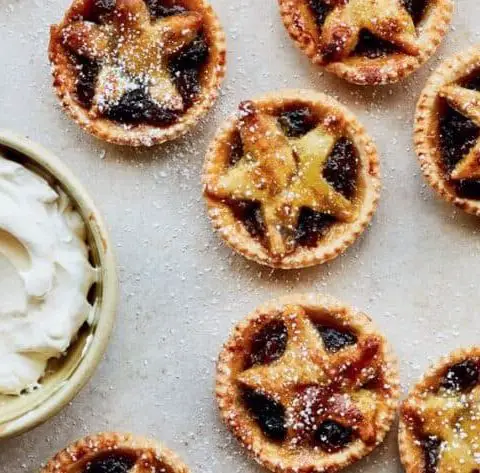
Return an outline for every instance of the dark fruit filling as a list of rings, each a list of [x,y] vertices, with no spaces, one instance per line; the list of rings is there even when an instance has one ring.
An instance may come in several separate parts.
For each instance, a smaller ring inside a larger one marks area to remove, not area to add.
[[[480,181],[476,180],[460,180],[456,185],[456,191],[459,197],[463,198],[476,200],[480,200]]]
[[[183,13],[187,11],[183,6],[177,5],[173,2],[169,2],[169,4],[164,0],[146,0],[147,5],[149,9],[151,15],[156,18],[171,16]]]
[[[338,423],[332,420],[325,420],[318,428],[315,432],[314,437],[316,444],[325,451],[332,453],[342,449],[353,440],[353,431],[350,427],[345,427]]]
[[[243,223],[246,229],[252,237],[263,238],[265,234],[265,227],[261,207],[259,203],[250,201],[246,201],[230,200],[229,205],[232,210],[235,217]]]
[[[447,372],[442,382],[442,387],[449,390],[458,391],[465,391],[477,385],[480,381],[480,368],[478,363],[471,360],[467,360],[451,367]]]
[[[254,335],[251,347],[251,351],[247,365],[248,368],[254,365],[261,365],[268,364],[282,357],[286,349],[288,338],[288,331],[282,320],[274,320],[262,328],[259,332]]]
[[[354,345],[357,341],[356,336],[349,332],[339,330],[331,327],[327,327],[319,325],[318,324],[317,329],[321,336],[326,349],[330,352],[334,353],[339,351],[347,346]]]
[[[85,19],[90,21],[97,22],[101,16],[112,11],[116,5],[116,0],[91,0],[88,2],[86,2],[86,12],[84,16]]]
[[[136,462],[136,458],[132,455],[117,453],[108,453],[110,454],[96,458],[86,465],[85,473],[129,473]]]
[[[444,162],[448,172],[451,172],[457,164],[470,150],[478,138],[479,134],[479,129],[471,120],[465,117],[449,106],[440,121],[440,139],[443,152]]]
[[[451,173],[457,164],[470,150],[473,147],[480,135],[480,130],[473,121],[465,117],[446,104],[446,110],[440,120],[439,132],[444,166],[447,173]],[[451,181],[451,183],[454,186],[459,197],[474,199],[480,199],[480,181],[472,180]]]
[[[439,458],[441,443],[442,443],[440,439],[434,436],[430,436],[423,440],[424,457],[425,465],[425,473],[436,473],[438,460]]]
[[[323,26],[328,15],[332,9],[331,5],[327,5],[323,0],[309,0],[308,4],[315,18],[316,23],[319,27]]]
[[[250,413],[258,423],[266,437],[272,440],[281,441],[286,438],[287,430],[285,426],[285,410],[282,405],[255,391],[246,389],[243,396],[244,401]]]
[[[415,24],[419,23],[423,17],[429,0],[402,0],[405,7],[412,18]]]
[[[201,83],[200,78],[202,66],[206,63],[209,53],[209,48],[205,36],[201,33],[193,42],[187,46],[176,56],[171,59],[169,65],[170,73],[187,107],[190,107],[195,99],[201,91]]]
[[[99,71],[99,67],[97,63],[88,60],[80,56],[79,55],[76,59],[78,71],[76,86],[76,92],[78,100],[85,106],[90,107],[95,93],[95,84]]]
[[[480,92],[480,71],[475,71],[473,74],[462,83],[462,86],[468,89],[478,91]]]
[[[307,207],[303,207],[300,212],[298,223],[295,233],[295,241],[300,245],[313,247],[317,245],[319,238],[323,237],[331,226],[336,220],[333,216],[317,212]]]
[[[104,115],[110,119],[121,123],[132,124],[136,124],[144,122],[154,125],[168,125],[175,121],[177,117],[176,112],[160,107],[152,100],[150,96],[144,88],[140,87],[123,95],[118,104],[111,106],[105,110]]]
[[[93,3],[95,9],[100,12],[105,13],[111,11],[115,8],[116,4],[116,0],[94,0]]]
[[[358,164],[358,157],[355,149],[352,143],[345,138],[341,138],[335,145],[331,153],[323,170],[323,176],[334,188],[338,192],[350,200],[354,196],[357,182]]]
[[[360,56],[375,59],[399,52],[399,49],[389,42],[381,39],[372,34],[367,30],[361,30],[358,43],[353,53],[354,56]]]
[[[313,128],[315,124],[311,112],[309,108],[302,108],[296,110],[285,112],[279,117],[279,123],[286,136],[293,137],[299,137],[306,134],[308,132]]]
[[[230,143],[229,166],[235,165],[244,155],[243,143],[239,132],[237,130],[234,134]]]

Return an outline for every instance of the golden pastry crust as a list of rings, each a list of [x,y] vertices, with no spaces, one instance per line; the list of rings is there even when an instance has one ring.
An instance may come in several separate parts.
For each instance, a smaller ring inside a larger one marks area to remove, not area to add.
[[[413,425],[413,420],[419,409],[425,421],[435,422],[434,415],[438,416],[439,421],[437,425],[441,426],[442,430],[449,428],[448,419],[449,409],[456,409],[456,401],[452,398],[447,398],[448,409],[443,411],[439,404],[435,408],[435,414],[431,415],[425,407],[421,409],[421,403],[426,403],[429,395],[435,396],[441,385],[442,380],[451,367],[465,361],[474,359],[478,362],[480,358],[480,347],[460,349],[441,359],[435,366],[431,367],[418,383],[414,386],[402,404],[400,411],[399,434],[399,447],[401,460],[407,473],[425,473],[427,469],[425,463],[425,456],[422,445],[422,440],[418,435],[427,435],[429,432],[422,432],[422,427]],[[462,393],[458,392],[458,398],[462,398]],[[463,470],[458,470],[458,473],[463,473]],[[452,425],[451,430],[456,430]],[[455,468],[460,465],[455,463]]]
[[[86,466],[93,460],[105,454],[109,455],[116,452],[133,458],[134,464],[131,469],[132,473],[190,473],[189,469],[176,454],[159,443],[152,440],[126,433],[104,433],[82,438],[58,453],[51,459],[43,469],[41,473],[83,473],[81,468]]]
[[[251,236],[244,226],[235,216],[230,207],[214,196],[219,179],[225,171],[229,157],[230,143],[239,123],[239,116],[233,116],[221,127],[207,152],[203,173],[204,192],[209,214],[214,227],[229,246],[244,256],[261,264],[285,269],[300,268],[320,264],[333,259],[346,250],[366,228],[375,211],[380,191],[379,163],[375,145],[354,115],[334,99],[318,92],[303,90],[287,90],[267,95],[249,102],[262,112],[274,114],[283,109],[294,106],[307,107],[337,133],[349,139],[357,151],[359,162],[359,170],[354,201],[355,216],[349,220],[335,222],[324,236],[313,247],[299,246],[292,252],[281,256],[275,255],[257,239]]]
[[[352,83],[360,85],[376,85],[394,83],[403,80],[427,61],[435,52],[448,30],[453,14],[454,4],[452,0],[431,0],[431,4],[425,12],[421,21],[417,25],[410,41],[406,41],[402,38],[396,39],[397,45],[409,52],[392,53],[381,57],[371,58],[350,55],[339,60],[328,61],[322,53],[321,35],[315,21],[313,14],[309,9],[307,0],[278,0],[283,21],[288,32],[295,43],[315,64],[325,67],[330,72]],[[388,38],[390,31],[394,30],[393,26],[387,26],[384,35]],[[332,40],[339,41],[337,34],[332,32]],[[368,18],[371,18],[371,6],[367,6]],[[342,37],[342,32],[340,26],[337,33]],[[400,29],[405,22],[400,18]],[[332,42],[322,47],[333,45]],[[344,2],[337,2],[339,6]]]
[[[399,383],[397,361],[384,337],[379,333],[368,316],[349,307],[330,297],[317,294],[298,294],[284,297],[267,303],[258,308],[236,327],[220,354],[217,369],[216,394],[223,420],[256,461],[274,472],[335,472],[355,462],[368,454],[382,442],[394,419],[399,397]],[[275,399],[285,405],[287,435],[282,441],[269,440],[252,416],[241,397],[245,386],[270,397],[278,395]],[[268,364],[250,367],[244,363],[252,353],[253,337],[271,321],[281,319],[288,328],[288,339],[284,352]],[[330,419],[345,424],[351,422],[358,437],[353,438],[342,448],[327,451],[302,438],[306,431],[310,436],[318,423]],[[335,393],[335,389],[327,397],[336,400],[325,408],[302,407],[296,415],[298,404],[288,394],[301,392],[303,387],[310,389],[327,389],[348,372],[357,374],[351,377],[357,380],[351,385]],[[311,322],[331,326],[356,334],[356,342],[330,353]],[[348,413],[335,411],[338,398],[348,407]],[[364,357],[373,345],[376,355],[367,363]],[[323,420],[309,421],[309,416],[323,412]],[[372,382],[365,378],[366,373],[377,381]],[[276,370],[272,375],[268,376],[268,370]],[[297,421],[302,418],[299,431]],[[317,382],[312,378],[318,375]]]
[[[466,212],[480,216],[480,200],[475,200],[459,197],[454,188],[446,177],[442,164],[442,154],[439,137],[439,124],[442,108],[442,97],[441,92],[447,85],[457,83],[468,76],[476,70],[480,70],[480,45],[476,45],[468,50],[445,60],[430,78],[419,99],[416,110],[415,123],[415,144],[416,150],[424,176],[428,182],[443,199],[454,204]]]
[[[105,141],[121,145],[138,146],[151,146],[175,139],[183,135],[199,121],[213,105],[218,95],[220,86],[225,75],[226,55],[225,34],[213,9],[206,0],[182,0],[178,2],[188,10],[202,14],[203,30],[209,45],[209,57],[207,62],[203,67],[201,82],[201,90],[193,105],[189,108],[172,124],[168,126],[156,126],[144,123],[134,126],[128,127],[102,116],[92,117],[88,109],[78,102],[75,95],[75,86],[78,74],[69,56],[69,52],[64,43],[62,36],[63,29],[77,20],[85,12],[88,5],[92,0],[74,0],[60,24],[51,27],[49,49],[49,57],[52,65],[53,85],[64,109],[75,122],[86,131]]]

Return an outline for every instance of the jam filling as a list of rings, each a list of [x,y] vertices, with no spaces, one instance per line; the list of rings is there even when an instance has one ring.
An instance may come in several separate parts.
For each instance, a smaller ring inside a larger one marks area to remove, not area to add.
[[[177,15],[186,12],[186,8],[178,4],[174,1],[160,0],[146,0],[146,3],[149,9],[151,15],[155,18],[159,18]]]
[[[169,67],[170,73],[187,107],[191,106],[201,91],[201,75],[202,69],[207,61],[209,54],[209,47],[204,34],[200,34],[191,44],[187,46],[176,56],[170,60]]]
[[[342,331],[332,327],[326,327],[321,325],[317,325],[316,327],[320,334],[322,338],[324,344],[327,351],[334,353],[339,351],[347,346],[353,345],[357,343],[357,337],[350,332],[346,331]]]
[[[175,0],[144,0],[153,18],[161,18],[185,13],[187,9],[181,5],[177,4]],[[84,18],[90,21],[98,22],[101,16],[114,10],[116,4],[116,0],[91,0],[87,5],[87,11]]]
[[[333,216],[326,214],[317,212],[307,207],[303,207],[300,212],[298,223],[295,233],[295,240],[298,245],[309,247],[315,247],[317,244],[319,239],[325,236],[330,227],[337,221]]]
[[[315,124],[310,108],[305,107],[282,113],[278,120],[281,128],[287,137],[300,137],[304,135],[314,128]]]
[[[177,113],[159,106],[156,102],[152,100],[145,88],[141,87],[128,92],[122,96],[118,104],[111,106],[104,111],[104,115],[109,119],[123,123],[134,124],[147,123],[160,126],[173,123],[178,117]]]
[[[116,5],[116,0],[90,0],[85,3],[86,10],[83,16],[85,20],[97,23],[100,21],[101,16],[113,11]]]
[[[96,79],[100,70],[99,66],[96,62],[88,60],[80,56],[75,57],[78,68],[78,73],[76,85],[76,92],[78,100],[84,105],[90,108],[92,104],[92,102],[95,92],[95,87]]]
[[[468,89],[473,90],[480,92],[480,70],[476,70],[468,77],[463,81],[462,80],[461,86]]]
[[[229,145],[230,149],[229,156],[229,166],[233,166],[244,156],[244,152],[243,143],[239,132],[236,130]]]
[[[473,147],[480,135],[480,129],[469,119],[465,117],[446,104],[446,109],[440,120],[439,131],[439,135],[444,165],[448,174],[450,174],[458,163],[470,150]],[[455,189],[459,197],[480,200],[480,181],[476,180],[451,180],[450,183]]]
[[[204,34],[200,33],[194,41],[169,60],[168,69],[174,83],[183,99],[186,110],[192,106],[201,91],[201,75],[209,56],[209,45]],[[160,106],[149,96],[147,87],[138,81],[138,88],[125,94],[118,103],[105,110],[104,114],[107,118],[122,123],[134,125],[144,123],[156,126],[169,126],[179,118],[180,113]],[[78,70],[76,86],[76,93],[78,101],[87,108],[91,107],[95,92],[96,80],[100,70],[100,64],[80,56],[74,54],[74,61]],[[147,5],[153,18],[165,17],[183,13],[187,11],[184,7],[168,0],[147,0]],[[112,11],[116,4],[116,0],[92,0],[85,15],[85,19],[95,22],[101,21],[102,15]]]
[[[437,473],[437,466],[439,458],[442,441],[438,437],[434,436],[430,436],[422,441],[423,450],[424,450],[425,473]]]
[[[412,18],[416,26],[420,21],[421,21],[425,13],[429,0],[402,0],[404,6]]]
[[[265,436],[271,440],[276,441],[280,441],[285,440],[287,433],[285,417],[285,410],[282,405],[260,393],[250,389],[245,389],[243,393],[243,399],[246,406],[252,416],[256,421],[262,430]]]
[[[323,176],[335,190],[348,199],[354,198],[357,182],[358,167],[359,159],[352,142],[345,138],[341,138],[335,145],[331,153],[323,170]]]
[[[255,365],[262,365],[269,364],[282,357],[286,349],[288,338],[288,331],[283,321],[279,320],[273,320],[262,328],[259,332],[255,334],[252,340],[251,351],[246,368],[247,369]]]
[[[250,235],[255,238],[264,239],[266,231],[261,207],[258,202],[238,200],[233,199],[228,201],[228,204],[233,213],[235,218],[241,221]]]
[[[99,456],[87,464],[84,473],[129,473],[132,468],[135,464],[137,459],[135,455],[124,453],[117,452],[119,453],[110,453]]]
[[[332,11],[333,7],[329,5],[323,0],[308,0],[308,4],[315,18],[316,23],[319,28],[323,26],[328,15]]]
[[[462,392],[474,387],[480,382],[480,368],[479,363],[472,360],[466,360],[449,368],[442,381],[441,386],[446,389],[454,391]]]
[[[349,427],[346,427],[332,420],[325,420],[318,428],[315,432],[314,437],[315,444],[319,446],[323,450],[329,453],[333,453],[338,451],[347,446],[353,439],[353,429]]]
[[[399,48],[387,41],[378,38],[367,30],[361,30],[358,43],[352,54],[354,56],[359,56],[374,59],[401,52]]]

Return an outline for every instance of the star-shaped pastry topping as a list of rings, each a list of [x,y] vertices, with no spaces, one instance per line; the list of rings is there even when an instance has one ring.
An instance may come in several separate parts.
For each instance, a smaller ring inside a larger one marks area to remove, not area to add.
[[[456,84],[452,84],[443,87],[440,91],[440,96],[446,99],[449,105],[463,116],[471,120],[476,126],[480,128],[480,92],[468,89]],[[471,179],[480,179],[480,132],[479,138],[467,155],[462,158],[451,173],[451,178],[456,180]]]
[[[347,427],[351,427],[361,439],[368,443],[375,441],[374,420],[376,412],[376,393],[366,388],[367,383],[379,376],[382,369],[382,360],[380,354],[380,340],[374,335],[362,337],[355,346],[347,347],[336,353],[328,353],[318,333],[302,307],[298,306],[287,306],[280,316],[287,329],[288,339],[285,351],[280,358],[267,365],[255,365],[239,374],[237,380],[242,386],[251,389],[279,402],[286,408],[289,438],[295,443],[310,435],[325,420],[333,420]]]
[[[419,55],[419,49],[415,26],[412,18],[400,0],[332,0],[329,4],[334,5],[333,10],[328,14],[322,29],[322,42],[325,46],[322,54],[330,60],[340,61],[350,56],[359,42],[361,30],[367,30],[377,37],[389,42],[411,55]]]
[[[443,390],[437,394],[426,394],[413,397],[407,401],[406,408],[420,419],[422,423],[422,430],[425,435],[435,437],[442,441],[437,467],[437,473],[474,473],[480,469],[480,386],[476,386],[471,392],[464,394]]]
[[[202,26],[202,15],[196,12],[189,12],[155,20],[152,20],[147,6],[143,0],[117,0],[115,9],[103,17],[101,24],[84,21],[75,21],[63,29],[63,42],[75,53],[98,63],[101,67],[97,78],[91,113],[100,113],[111,105],[116,104],[124,94],[141,86],[147,88],[150,96],[160,106],[173,111],[181,111],[184,107],[183,100],[170,75],[168,68],[168,58],[178,52],[194,40]]]
[[[333,188],[321,174],[338,137],[331,131],[319,125],[301,138],[287,138],[280,129],[275,118],[261,111],[251,102],[246,102],[241,105],[241,118],[239,122],[239,129],[244,151],[244,156],[212,185],[206,191],[220,199],[233,199],[254,201],[260,203],[270,251],[275,256],[282,256],[294,249],[293,235],[301,207],[308,207],[315,211],[330,214],[340,221],[352,221],[355,216],[354,204]]]

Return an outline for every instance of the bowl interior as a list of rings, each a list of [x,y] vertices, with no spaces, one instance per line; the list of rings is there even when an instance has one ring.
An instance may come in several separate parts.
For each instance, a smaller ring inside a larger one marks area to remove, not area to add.
[[[90,263],[97,269],[97,278],[88,295],[89,302],[93,305],[88,319],[89,323],[85,323],[65,354],[60,358],[50,360],[45,376],[40,381],[41,387],[35,390],[18,396],[0,395],[0,438],[25,431],[44,421],[68,403],[86,382],[103,355],[113,323],[116,290],[115,267],[112,260],[110,244],[97,211],[81,187],[63,166],[59,169],[57,159],[47,154],[43,155],[40,148],[22,140],[18,144],[0,132],[0,152],[7,158],[20,163],[45,179],[54,188],[59,188],[66,193],[85,222]]]

